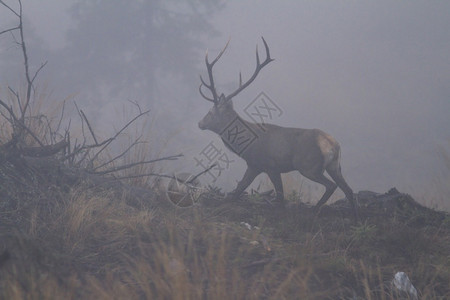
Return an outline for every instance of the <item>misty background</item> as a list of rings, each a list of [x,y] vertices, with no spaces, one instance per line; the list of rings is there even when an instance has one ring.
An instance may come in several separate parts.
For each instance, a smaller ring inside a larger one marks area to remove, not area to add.
[[[235,110],[247,120],[244,110],[260,92],[264,92],[282,111],[269,122],[284,126],[321,129],[333,135],[341,144],[343,174],[354,191],[365,190],[384,192],[393,187],[441,207],[450,207],[445,197],[433,200],[450,178],[438,149],[450,150],[450,1],[288,1],[250,0],[132,1],[43,0],[39,1],[23,1],[25,37],[33,71],[48,60],[37,81],[38,89],[46,95],[51,107],[59,107],[64,99],[77,103],[87,114],[99,134],[106,136],[122,125],[135,108],[129,101],[136,101],[145,109],[151,109],[144,132],[148,133],[149,151],[158,156],[182,153],[186,156],[178,161],[164,163],[163,169],[166,173],[183,171],[197,173],[203,170],[196,161],[211,142],[232,161],[214,183],[230,191],[245,172],[245,162],[226,149],[219,137],[213,133],[199,130],[197,124],[212,106],[198,94],[199,74],[205,75],[204,57],[207,48],[211,58],[217,55],[231,36],[229,48],[213,69],[219,92],[229,93],[237,88],[240,70],[245,81],[254,72],[256,44],[263,59],[262,35],[267,40],[274,61],[264,68],[254,82],[234,99]],[[11,35],[1,35],[0,40],[0,95],[4,95],[7,86],[23,86],[23,63],[20,51]],[[8,10],[0,8],[0,31],[15,25],[16,20]],[[204,175],[203,183],[212,183],[212,177]],[[12,0],[4,1],[15,8],[18,4]]]

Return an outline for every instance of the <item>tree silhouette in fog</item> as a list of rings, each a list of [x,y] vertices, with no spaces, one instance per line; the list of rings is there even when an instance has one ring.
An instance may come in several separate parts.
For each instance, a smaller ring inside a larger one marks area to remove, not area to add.
[[[138,1],[117,1],[101,0],[97,1],[79,0],[71,8],[70,13],[76,23],[69,32],[67,46],[58,52],[58,58],[65,67],[61,74],[65,82],[69,82],[81,89],[107,96],[119,96],[124,89],[132,89],[134,94],[143,95],[147,98],[156,95],[158,80],[168,77],[196,85],[198,80],[196,67],[198,58],[198,49],[205,49],[200,40],[217,34],[210,22],[214,14],[223,7],[220,0],[164,1],[160,0]]]

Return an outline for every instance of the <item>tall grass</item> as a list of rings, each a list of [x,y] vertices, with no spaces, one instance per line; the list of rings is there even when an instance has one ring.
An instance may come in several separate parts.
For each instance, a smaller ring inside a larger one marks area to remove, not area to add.
[[[357,294],[367,299],[398,299],[388,284],[397,270],[407,271],[424,299],[443,299],[450,296],[450,290],[443,283],[450,278],[446,251],[450,237],[442,237],[436,228],[425,232],[410,229],[400,225],[398,230],[391,224],[350,227],[344,224],[321,222],[306,226],[313,219],[299,220],[298,213],[292,212],[281,220],[267,219],[251,230],[235,222],[219,216],[211,216],[210,212],[200,209],[191,213],[177,211],[169,212],[162,218],[155,218],[155,211],[133,209],[106,192],[98,193],[81,186],[71,190],[66,197],[51,200],[43,208],[38,202],[26,209],[31,211],[24,227],[3,229],[1,235],[2,247],[11,253],[12,258],[0,268],[0,299],[348,299]],[[410,243],[399,240],[400,236],[415,237]],[[2,218],[18,217],[17,213],[2,214]],[[436,257],[422,256],[425,252]],[[300,222],[303,226],[295,226],[295,222]],[[408,257],[402,252],[408,250]]]

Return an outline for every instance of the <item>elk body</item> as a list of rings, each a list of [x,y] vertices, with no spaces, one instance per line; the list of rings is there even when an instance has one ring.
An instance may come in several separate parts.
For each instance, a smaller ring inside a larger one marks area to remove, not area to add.
[[[232,98],[252,83],[262,68],[274,60],[270,56],[269,48],[266,41],[262,38],[266,52],[266,59],[261,63],[256,49],[256,68],[249,80],[243,83],[241,75],[238,89],[227,96],[223,94],[218,95],[215,87],[212,69],[227,48],[228,43],[215,59],[209,64],[207,53],[205,58],[209,79],[209,84],[201,77],[200,94],[208,101],[213,102],[213,106],[208,113],[198,124],[201,130],[210,130],[220,135],[226,146],[245,160],[247,164],[247,170],[234,191],[228,194],[228,198],[237,197],[247,188],[260,173],[266,173],[273,184],[276,192],[276,200],[284,203],[284,198],[281,174],[292,171],[298,171],[307,178],[324,186],[325,192],[315,207],[316,211],[328,200],[338,186],[344,192],[352,207],[356,219],[357,217],[357,209],[355,204],[353,192],[342,176],[340,164],[340,147],[338,142],[330,135],[318,129],[287,128],[269,124],[261,124],[248,122],[239,116],[233,107]],[[212,97],[206,96],[203,92],[203,86],[211,92]],[[237,133],[244,134],[244,138],[239,139]],[[332,180],[328,179],[324,174],[326,170]]]

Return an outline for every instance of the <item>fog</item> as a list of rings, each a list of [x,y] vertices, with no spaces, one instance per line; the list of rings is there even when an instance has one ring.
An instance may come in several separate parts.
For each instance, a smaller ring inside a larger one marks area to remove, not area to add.
[[[197,123],[212,106],[198,94],[199,74],[207,75],[204,60],[206,48],[211,58],[216,55],[230,38],[230,46],[213,69],[219,92],[229,93],[237,88],[240,70],[245,81],[254,71],[256,44],[264,57],[261,36],[267,41],[274,61],[264,68],[252,85],[234,99],[235,108],[242,117],[249,120],[244,110],[263,91],[280,110],[266,121],[284,126],[321,129],[333,135],[341,144],[343,173],[354,190],[372,190],[382,193],[395,186],[400,190],[421,197],[433,192],[435,182],[444,176],[443,160],[437,155],[437,147],[450,148],[450,1],[286,1],[253,0],[227,1],[124,1],[113,3],[104,0],[93,3],[81,0],[42,0],[38,1],[23,1],[26,38],[33,68],[48,60],[37,82],[48,91],[50,100],[58,103],[69,96],[91,116],[98,131],[106,135],[125,121],[123,117],[134,110],[128,100],[137,101],[142,107],[152,109],[149,118],[149,151],[161,156],[183,152],[185,158],[164,164],[164,172],[202,172],[196,160],[211,142],[230,158],[230,163],[214,183],[213,176],[203,175],[203,183],[215,184],[229,191],[241,177],[245,169],[245,161],[227,150],[216,134],[198,129]],[[1,35],[0,40],[0,93],[9,85],[18,86],[23,79],[21,54],[10,35]],[[14,24],[14,19],[6,9],[0,8],[0,31]],[[6,1],[13,6],[17,1]]]

